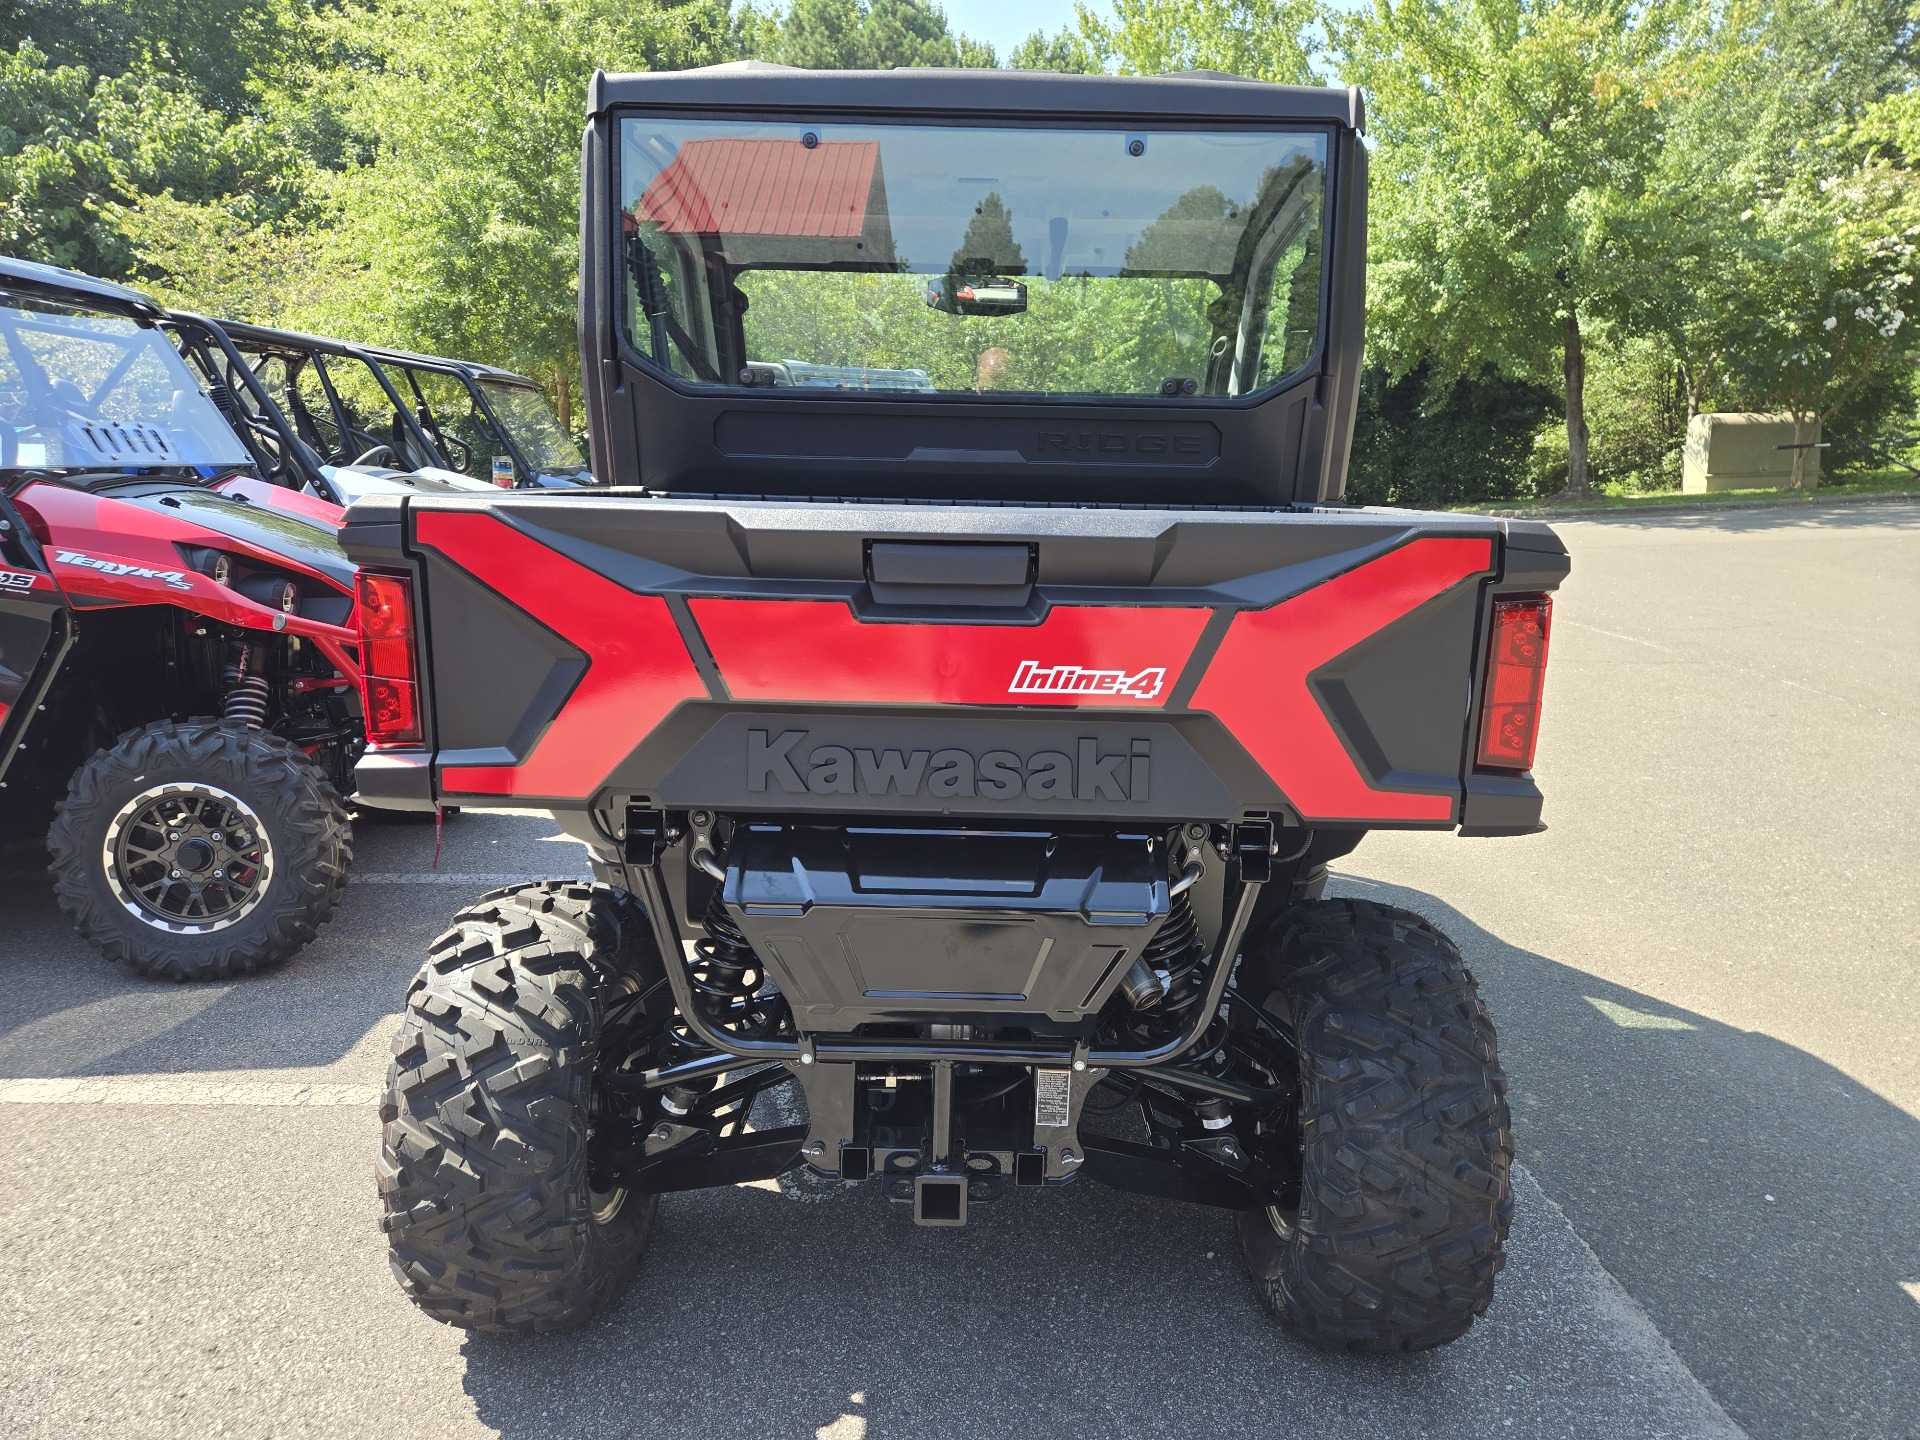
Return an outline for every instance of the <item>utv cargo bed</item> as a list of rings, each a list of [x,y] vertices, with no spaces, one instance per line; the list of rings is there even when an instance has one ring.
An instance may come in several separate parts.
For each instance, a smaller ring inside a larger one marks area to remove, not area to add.
[[[710,806],[735,812],[1225,821],[1255,816],[1310,827],[1454,827],[1473,834],[1521,834],[1539,827],[1540,794],[1526,773],[1477,764],[1472,745],[1493,601],[1551,591],[1569,568],[1564,548],[1548,528],[1528,522],[1362,509],[1176,509],[704,499],[617,492],[601,496],[373,497],[352,509],[342,540],[358,565],[411,574],[421,605],[425,749],[371,754],[358,770],[363,795],[420,808],[511,796],[515,804],[592,812],[611,838],[627,808]]]

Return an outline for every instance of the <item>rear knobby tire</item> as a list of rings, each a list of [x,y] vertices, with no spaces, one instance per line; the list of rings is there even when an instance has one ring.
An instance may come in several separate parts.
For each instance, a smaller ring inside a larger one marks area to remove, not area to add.
[[[503,1333],[547,1332],[582,1325],[613,1302],[636,1272],[653,1227],[659,1197],[591,1187],[587,1153],[600,1029],[610,999],[659,978],[659,960],[642,912],[622,891],[572,882],[550,882],[493,892],[458,915],[410,986],[382,1107],[383,1140],[377,1175],[393,1271],[416,1305],[434,1318],[465,1329]]]
[[[113,959],[143,975],[180,980],[224,980],[281,963],[316,936],[318,926],[330,919],[346,884],[352,857],[352,830],[340,798],[324,774],[299,748],[270,733],[212,720],[159,721],[123,734],[112,748],[98,751],[74,773],[47,837],[57,900],[80,934]],[[184,842],[192,857],[157,860],[141,843],[167,845],[166,835],[144,823],[169,814],[189,815]],[[222,816],[242,821],[232,835],[218,829]],[[223,837],[219,842],[198,840],[195,831]],[[233,851],[226,848],[239,836],[247,842]]]
[[[1287,1329],[1323,1348],[1371,1352],[1416,1351],[1462,1336],[1491,1300],[1511,1216],[1511,1130],[1493,1025],[1455,946],[1418,915],[1368,902],[1337,899],[1295,905],[1247,950],[1237,988],[1279,1019],[1291,1019],[1299,1052],[1302,1179],[1297,1198],[1238,1216],[1244,1259],[1262,1303]]]

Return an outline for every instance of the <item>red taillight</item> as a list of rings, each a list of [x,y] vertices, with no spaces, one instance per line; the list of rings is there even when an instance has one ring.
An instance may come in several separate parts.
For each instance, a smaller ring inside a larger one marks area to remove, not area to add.
[[[365,720],[368,744],[377,747],[413,745],[424,739],[417,699],[418,679],[411,582],[408,577],[361,570],[358,576],[356,611],[361,642]]]
[[[1545,597],[1518,599],[1495,599],[1477,761],[1480,767],[1513,770],[1529,770],[1534,760],[1549,635],[1551,601]]]

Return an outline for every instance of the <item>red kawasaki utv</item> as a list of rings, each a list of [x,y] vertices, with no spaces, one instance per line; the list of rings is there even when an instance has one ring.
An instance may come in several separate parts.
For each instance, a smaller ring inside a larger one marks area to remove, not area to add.
[[[229,977],[286,959],[328,918],[346,882],[352,843],[343,801],[363,739],[354,630],[355,572],[335,541],[340,508],[300,492],[313,464],[260,389],[228,389],[211,375],[239,364],[217,325],[166,313],[138,292],[37,264],[0,258],[0,842],[47,832],[59,902],[85,937],[138,972],[177,979]]]
[[[1510,1215],[1511,1132],[1492,1024],[1455,947],[1416,914],[1322,895],[1328,865],[1380,827],[1510,836],[1538,830],[1543,798],[1531,775],[1550,595],[1569,568],[1564,546],[1539,523],[1356,507],[1342,501],[1363,341],[1366,153],[1358,93],[1198,76],[1127,78],[965,70],[840,73],[727,68],[595,79],[584,148],[581,332],[597,490],[370,497],[350,507],[341,543],[361,567],[370,742],[359,786],[395,805],[482,803],[550,812],[592,851],[596,885],[557,881],[493,893],[457,916],[412,983],[390,1073],[379,1176],[395,1274],[426,1313],[475,1330],[538,1331],[580,1324],[612,1301],[638,1266],[664,1195],[794,1170],[875,1186],[925,1225],[954,1226],[1010,1188],[1093,1183],[1232,1210],[1257,1293],[1285,1325],[1336,1349],[1423,1349],[1460,1336],[1490,1301]],[[754,1129],[753,1097],[780,1085],[804,1098],[805,1121]]]

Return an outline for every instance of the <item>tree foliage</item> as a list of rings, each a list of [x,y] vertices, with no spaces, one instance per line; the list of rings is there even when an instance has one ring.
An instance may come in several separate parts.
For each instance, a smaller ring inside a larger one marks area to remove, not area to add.
[[[1779,408],[1861,457],[1870,437],[1914,429],[1912,287],[1920,129],[1913,0],[1369,0],[1361,10],[1329,0],[1121,0],[1018,45],[1007,62],[1020,68],[1148,74],[1201,68],[1291,83],[1359,82],[1368,93],[1373,160],[1366,440],[1356,448],[1356,493],[1439,498],[1438,453],[1450,447],[1493,494],[1518,494],[1557,465],[1572,483],[1667,477],[1689,413],[1704,408]],[[994,64],[991,49],[959,33],[928,0],[165,0],[0,0],[0,250],[138,282],[191,307],[475,356],[571,389],[579,105],[591,69],[647,69],[753,57],[818,68]],[[1208,325],[1204,287],[1144,277],[1098,294],[1036,280],[1032,302],[1053,316],[1061,353],[1023,353],[1018,319],[944,316],[931,364],[957,385],[995,348],[1013,381],[1174,372],[1177,338]],[[751,321],[772,336],[844,348],[851,363],[896,365],[878,331],[893,307],[923,306],[916,281],[854,276],[814,308],[768,289]],[[1543,395],[1562,408],[1561,438],[1544,446],[1509,442]],[[1285,296],[1289,340],[1311,330],[1311,294]],[[989,245],[998,273],[1018,268]],[[1287,258],[1312,274],[1317,254]]]
[[[1659,9],[1625,10],[1612,0],[1385,0],[1340,29],[1355,77],[1372,96],[1376,152],[1370,299],[1384,343],[1375,348],[1398,374],[1429,358],[1449,380],[1482,363],[1515,378],[1562,382],[1570,455],[1569,490],[1584,495],[1590,486],[1583,390],[1590,331],[1620,316],[1635,281],[1635,257],[1621,242],[1620,218],[1637,210],[1659,141],[1668,28]]]
[[[1491,370],[1447,377],[1423,361],[1397,378],[1375,366],[1363,376],[1346,497],[1359,503],[1439,507],[1481,500],[1509,500],[1529,497],[1528,462],[1536,431],[1553,415],[1557,397],[1551,388],[1529,381],[1506,378]]]
[[[943,9],[928,0],[794,0],[781,19],[765,31],[757,52],[760,58],[811,69],[885,69],[899,67],[992,67],[996,60],[991,46],[951,32]]]
[[[575,368],[579,137],[584,93],[593,70],[676,68],[723,58],[727,16],[719,4],[557,0],[534,7],[511,0],[383,0],[376,13],[342,15],[367,64],[344,83],[338,103],[348,131],[364,137],[371,161],[349,168],[331,187],[338,218],[327,251],[340,279],[318,318],[345,330],[407,345],[488,359],[549,380],[566,393]]]

